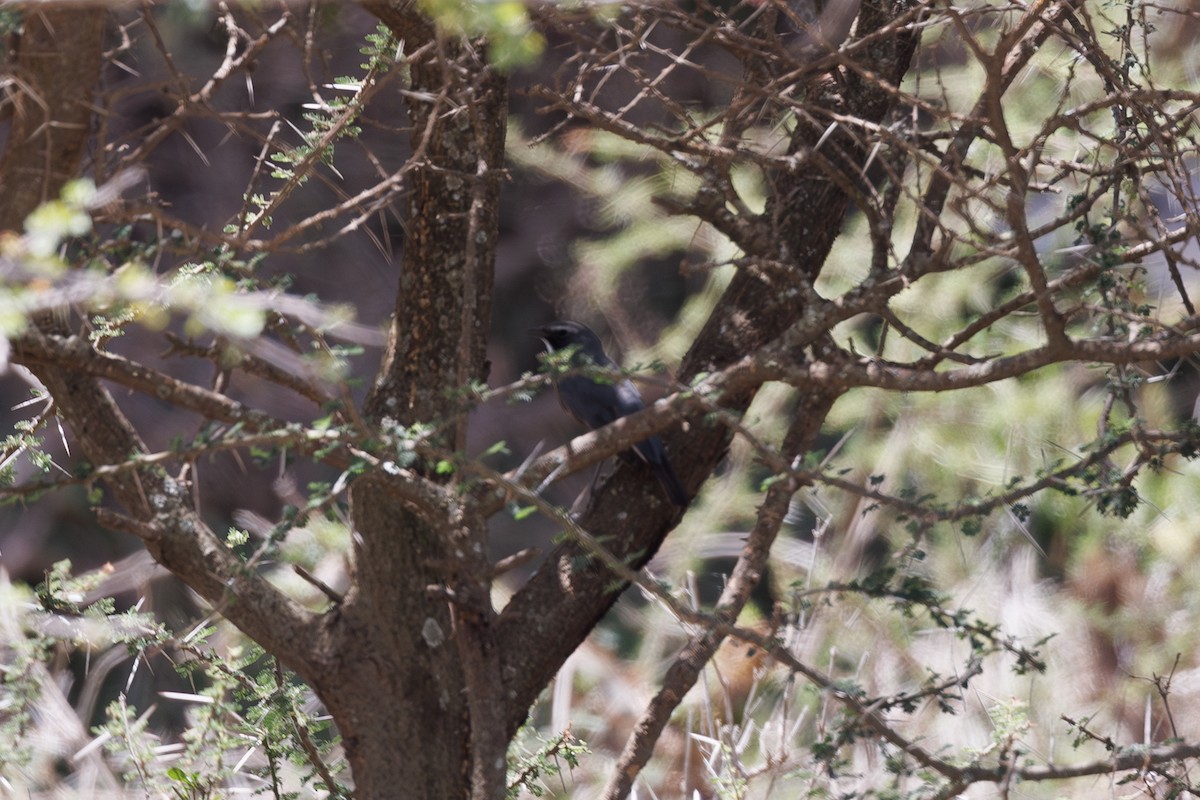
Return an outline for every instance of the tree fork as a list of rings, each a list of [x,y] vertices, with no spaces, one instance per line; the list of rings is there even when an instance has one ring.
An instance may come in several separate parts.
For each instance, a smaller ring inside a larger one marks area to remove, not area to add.
[[[578,545],[567,541],[550,554],[546,564],[512,599],[500,617],[500,635],[505,644],[520,643],[503,649],[504,677],[521,703],[529,704],[620,595],[611,587],[615,577],[598,562],[579,569],[584,554]],[[699,373],[721,370],[785,332],[805,311],[799,300],[805,295],[751,270],[737,271],[682,363],[678,380],[685,385]],[[776,251],[746,254],[788,264],[798,279],[811,281],[820,269],[842,227],[848,204],[842,191],[805,161],[794,174],[776,181],[766,212],[759,218],[772,225],[772,237],[752,237],[751,241],[780,248]],[[592,532],[623,531],[609,549],[635,570],[648,562],[678,519],[675,508],[645,502],[644,480],[635,468],[621,468],[593,499],[579,525]],[[688,419],[688,435],[664,435],[685,487],[694,488],[718,466],[734,434],[727,426],[707,423],[701,413]],[[919,33],[898,26],[890,45],[873,49],[876,60],[863,66],[869,71],[899,80],[909,68]],[[872,4],[873,12],[860,20],[859,36],[865,36],[907,14],[916,4],[910,0]],[[877,123],[891,108],[890,100],[867,84],[845,101],[853,111]],[[724,409],[740,415],[757,394],[753,388],[740,396],[728,398]],[[843,144],[847,154],[866,154],[863,145],[849,140]],[[543,618],[546,607],[556,609],[552,623]],[[631,506],[641,509],[636,519],[628,518]],[[803,227],[789,221],[804,220]]]

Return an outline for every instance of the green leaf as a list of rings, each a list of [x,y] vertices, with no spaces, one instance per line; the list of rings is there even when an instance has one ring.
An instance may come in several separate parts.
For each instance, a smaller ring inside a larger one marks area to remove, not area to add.
[[[481,456],[481,458],[485,458],[489,456],[500,454],[508,455],[510,452],[504,440],[500,440],[495,443],[485,450]]]

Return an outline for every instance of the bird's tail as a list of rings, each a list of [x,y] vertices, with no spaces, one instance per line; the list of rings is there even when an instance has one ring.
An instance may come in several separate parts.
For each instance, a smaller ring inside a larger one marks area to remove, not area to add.
[[[680,482],[669,461],[665,458],[660,461],[650,463],[658,480],[666,492],[670,500],[674,505],[685,508],[690,504],[690,497]]]

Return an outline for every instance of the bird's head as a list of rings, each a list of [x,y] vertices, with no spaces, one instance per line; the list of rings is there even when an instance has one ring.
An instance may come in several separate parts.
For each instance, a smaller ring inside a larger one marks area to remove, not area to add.
[[[587,356],[596,364],[603,364],[606,359],[601,342],[596,334],[588,327],[580,323],[572,321],[555,321],[542,326],[529,329],[529,333],[540,338],[551,352],[560,351],[572,346],[576,347],[579,354]]]

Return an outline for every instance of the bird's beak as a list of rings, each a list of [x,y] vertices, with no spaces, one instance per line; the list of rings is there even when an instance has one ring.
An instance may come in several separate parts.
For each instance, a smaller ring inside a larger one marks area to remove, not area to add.
[[[550,343],[545,337],[545,329],[541,327],[527,329],[527,333],[540,339],[544,345],[547,351],[553,352],[554,349]]]

